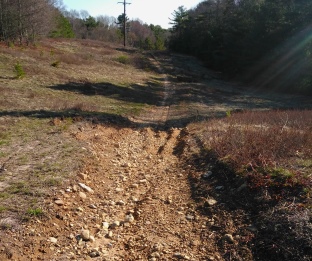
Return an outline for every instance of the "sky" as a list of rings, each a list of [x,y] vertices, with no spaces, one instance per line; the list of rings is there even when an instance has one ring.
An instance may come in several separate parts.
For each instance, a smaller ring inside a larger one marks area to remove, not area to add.
[[[198,3],[202,2],[204,0],[163,0],[159,1],[155,0],[127,0],[126,2],[131,4],[126,6],[126,12],[128,17],[132,20],[138,19],[145,23],[150,24],[159,25],[163,28],[169,28],[170,26],[169,22],[170,22],[169,18],[172,18],[172,14],[178,7],[182,5],[188,9],[196,7]],[[78,11],[82,10],[86,10],[92,16],[96,17],[99,15],[106,15],[116,17],[123,13],[123,4],[118,4],[118,2],[124,2],[124,0],[62,0],[67,10],[69,11],[73,9]]]

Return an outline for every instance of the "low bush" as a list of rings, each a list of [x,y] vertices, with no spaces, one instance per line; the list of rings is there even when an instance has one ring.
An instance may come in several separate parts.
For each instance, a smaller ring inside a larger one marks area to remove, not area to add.
[[[125,64],[129,64],[130,62],[130,58],[128,56],[124,55],[119,55],[121,56],[118,56],[116,60],[120,63]]]
[[[290,111],[243,112],[241,113],[234,113],[223,119],[210,121],[201,138],[208,148],[214,151],[219,159],[229,165],[235,172],[251,177],[250,181],[255,186],[266,186],[270,183],[275,185],[292,186],[300,184],[307,188],[311,182],[306,172],[306,168],[300,168],[298,161],[312,159],[312,111]]]
[[[14,66],[14,70],[16,74],[16,77],[17,79],[21,79],[22,78],[26,75],[24,70],[22,66],[18,61]]]
[[[37,208],[35,209],[29,209],[27,210],[27,214],[31,216],[42,216],[43,214],[43,210],[41,208]]]

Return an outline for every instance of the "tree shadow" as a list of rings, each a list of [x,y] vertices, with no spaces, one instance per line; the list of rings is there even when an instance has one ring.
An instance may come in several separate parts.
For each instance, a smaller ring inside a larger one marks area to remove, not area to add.
[[[227,234],[232,225],[236,228],[235,234],[241,236],[236,239],[236,244],[228,243],[222,236],[217,242],[217,246],[220,251],[224,253],[224,258],[229,261],[233,253],[238,256],[236,260],[249,260],[252,255],[254,260],[305,260],[312,252],[310,217],[310,212],[302,209],[287,209],[284,205],[291,206],[295,200],[303,204],[306,199],[297,197],[298,193],[302,188],[300,186],[294,187],[287,192],[287,189],[279,188],[285,192],[284,198],[278,199],[265,195],[271,189],[256,188],[252,188],[247,179],[236,174],[232,168],[227,164],[219,160],[215,152],[207,149],[201,140],[195,137],[195,143],[200,150],[196,153],[187,156],[182,155],[189,145],[187,139],[183,138],[185,134],[182,131],[181,138],[174,148],[174,153],[180,158],[184,169],[190,169],[188,180],[192,197],[197,204],[197,209],[203,216],[212,217],[218,217],[212,222],[207,222],[207,241],[209,241],[209,235],[216,233],[223,235]],[[216,204],[211,204],[206,200],[210,198],[216,199]],[[227,223],[229,219],[235,222],[233,224]],[[207,170],[211,171],[209,176]]]
[[[118,48],[114,48],[118,51],[123,52],[131,54],[136,53],[138,53],[138,49],[129,47],[116,47]]]
[[[59,111],[39,110],[32,110],[28,111],[0,111],[0,117],[6,116],[15,117],[23,117],[43,119],[62,118],[75,118],[78,120],[87,120],[92,122],[96,124],[117,124],[121,127],[130,127],[134,125],[129,119],[120,115],[106,113],[96,112],[90,112],[78,110],[63,110]]]
[[[183,117],[176,119],[169,119],[164,123],[160,123],[156,121],[149,121],[137,123],[138,122],[133,121],[127,117],[121,115],[99,112],[89,111],[85,111],[77,109],[69,109],[67,110],[54,111],[46,110],[34,110],[24,111],[20,110],[4,111],[0,111],[0,117],[8,116],[17,118],[24,117],[42,119],[65,118],[73,118],[79,121],[87,120],[95,124],[109,124],[118,125],[119,127],[140,128],[150,127],[154,129],[161,130],[168,130],[173,127],[178,128],[182,128],[191,122],[197,122],[207,120],[212,117],[195,116],[191,116]]]
[[[69,82],[69,83],[50,86],[51,89],[61,91],[68,91],[83,95],[92,96],[99,95],[123,101],[137,103],[141,104],[156,105],[160,105],[163,99],[163,87],[161,83],[147,82],[145,85],[133,84],[129,86],[124,86],[112,84],[108,82],[97,83],[85,82]]]

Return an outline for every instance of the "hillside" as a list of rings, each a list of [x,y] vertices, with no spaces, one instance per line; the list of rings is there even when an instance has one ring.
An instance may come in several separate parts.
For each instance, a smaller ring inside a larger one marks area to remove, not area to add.
[[[135,49],[126,49],[101,42],[85,40],[43,40],[35,46],[27,47],[1,45],[0,53],[0,260],[252,260],[309,260],[312,255],[311,226],[312,115],[311,97],[257,90],[236,82],[226,82],[219,73],[208,70],[197,60],[191,57],[167,52],[141,52]]]

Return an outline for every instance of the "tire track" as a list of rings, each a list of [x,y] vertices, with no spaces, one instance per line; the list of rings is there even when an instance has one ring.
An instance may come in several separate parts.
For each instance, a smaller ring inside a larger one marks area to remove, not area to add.
[[[175,86],[171,83],[167,74],[165,73],[160,61],[156,57],[155,55],[151,54],[150,62],[157,69],[159,74],[161,74],[162,78],[162,95],[163,99],[160,101],[159,105],[155,106],[149,110],[146,111],[137,116],[129,118],[132,122],[139,124],[143,127],[146,126],[150,126],[160,128],[165,128],[167,124],[170,111],[172,103],[172,98],[175,93]]]

